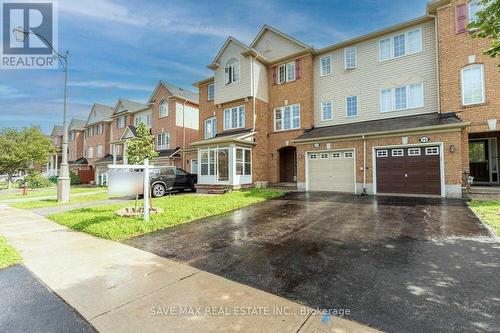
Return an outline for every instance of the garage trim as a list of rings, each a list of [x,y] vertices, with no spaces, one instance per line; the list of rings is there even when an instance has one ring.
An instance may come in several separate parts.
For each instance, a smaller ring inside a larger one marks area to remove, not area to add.
[[[306,188],[306,192],[309,192],[309,154],[318,154],[318,158],[320,153],[325,152],[339,152],[352,151],[353,153],[353,159],[354,181],[354,194],[357,194],[357,190],[356,167],[356,148],[352,147],[352,148],[329,149],[320,150],[306,151],[304,156],[305,160],[305,176]]]
[[[444,163],[444,146],[443,142],[429,142],[427,143],[410,144],[400,145],[374,146],[372,148],[372,167],[373,193],[377,195],[376,172],[376,150],[379,149],[404,148],[419,147],[435,146],[439,146],[440,152],[440,176],[441,198],[446,196],[445,182]]]

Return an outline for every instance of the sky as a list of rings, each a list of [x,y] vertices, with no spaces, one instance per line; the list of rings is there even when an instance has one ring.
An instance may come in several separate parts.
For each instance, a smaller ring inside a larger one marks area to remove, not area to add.
[[[68,50],[70,55],[68,94],[68,118],[86,119],[93,103],[100,103],[113,106],[120,97],[145,103],[160,79],[196,92],[192,83],[211,76],[211,71],[207,67],[229,35],[249,45],[262,26],[267,24],[309,45],[320,48],[424,15],[426,0],[304,0],[300,1],[284,0],[216,0],[212,1],[196,0],[59,0],[59,52]],[[38,126],[49,135],[54,124],[62,124],[63,112],[63,72],[60,68],[49,70],[0,70],[0,127],[15,127]]]

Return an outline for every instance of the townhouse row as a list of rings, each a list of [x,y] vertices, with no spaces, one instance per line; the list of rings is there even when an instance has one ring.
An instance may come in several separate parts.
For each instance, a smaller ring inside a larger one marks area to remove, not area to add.
[[[461,197],[465,178],[472,175],[475,185],[499,185],[498,167],[500,100],[496,93],[500,88],[500,77],[496,61],[481,54],[489,45],[489,40],[471,38],[467,25],[475,16],[480,7],[476,2],[469,3],[463,0],[433,0],[428,3],[425,16],[320,49],[315,48],[269,26],[264,26],[249,46],[230,36],[208,66],[213,72],[213,76],[195,83],[199,93],[197,108],[198,123],[190,141],[186,139],[179,152],[181,167],[198,174],[198,189],[202,191],[224,188],[234,189],[280,183],[293,184],[301,191],[332,191],[373,194],[386,194]],[[157,118],[152,116],[152,130],[158,136]],[[112,141],[119,146],[129,134]],[[157,105],[152,107],[153,112],[159,112]],[[121,157],[122,150],[113,155]]]

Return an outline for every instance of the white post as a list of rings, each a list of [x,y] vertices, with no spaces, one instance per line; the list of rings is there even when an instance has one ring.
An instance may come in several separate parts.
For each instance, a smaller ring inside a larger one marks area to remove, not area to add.
[[[143,193],[144,201],[144,219],[145,221],[149,221],[149,209],[150,205],[149,200],[149,196],[150,192],[149,187],[149,160],[147,157],[144,161],[144,189]]]
[[[55,157],[55,172],[56,176],[59,174],[58,169],[59,171],[58,164],[58,154],[56,154]]]
[[[127,142],[126,140],[123,144],[123,154],[122,158],[123,164],[128,164],[127,150],[128,148]]]
[[[116,146],[114,143],[112,146],[113,163],[113,165],[116,165],[117,158],[116,153]]]

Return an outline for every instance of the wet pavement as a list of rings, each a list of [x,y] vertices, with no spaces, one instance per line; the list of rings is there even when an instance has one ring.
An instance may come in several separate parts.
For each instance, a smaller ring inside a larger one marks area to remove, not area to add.
[[[500,244],[479,221],[462,200],[388,197],[367,197],[321,193],[291,193],[282,197],[225,214],[174,227],[128,240],[128,244],[195,267],[311,306],[326,309],[349,309],[351,314],[348,318],[390,332],[500,332]]]
[[[22,265],[16,265],[6,268],[0,270],[0,332],[27,332],[60,333],[85,332],[91,333],[98,332],[73,309],[39,281],[35,276]]]

